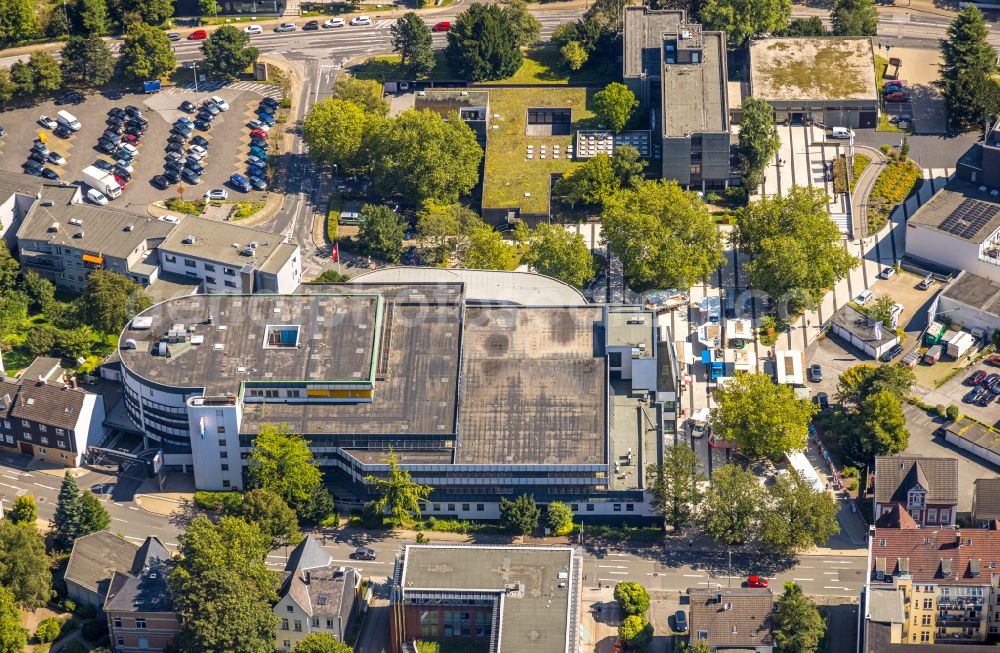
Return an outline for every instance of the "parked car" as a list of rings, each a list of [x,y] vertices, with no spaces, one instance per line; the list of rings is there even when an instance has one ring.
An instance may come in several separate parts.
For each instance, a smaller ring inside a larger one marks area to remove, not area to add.
[[[49,150],[45,144],[38,141],[34,141],[32,146],[32,150],[37,151],[47,156],[49,152]]]
[[[987,373],[983,370],[978,370],[970,376],[967,380],[967,384],[971,386],[977,386],[983,382],[987,377]]]
[[[172,184],[178,182],[180,178],[180,174],[179,170],[165,170],[163,176]]]
[[[244,28],[244,32],[249,35],[253,35],[260,34],[263,32],[261,25],[250,25]]]
[[[345,26],[345,22],[343,18],[332,18],[325,20],[322,24],[322,28],[337,28]]]
[[[120,150],[130,155],[134,158],[138,153],[138,149],[133,145],[126,143],[120,144]]]
[[[134,170],[131,165],[124,164],[120,161],[116,163],[113,173],[116,177],[119,177],[127,181],[131,180],[132,174]]]
[[[267,181],[264,178],[255,176],[249,178],[249,182],[252,187],[256,190],[261,191],[266,190],[268,187]]]
[[[269,150],[269,145],[266,141],[259,139],[251,139],[250,143],[251,147],[258,148],[266,152]]]
[[[889,88],[891,86],[899,86],[904,88],[908,86],[908,82],[901,80],[888,80],[883,82],[883,89]]]
[[[688,630],[687,618],[684,610],[677,610],[674,615],[674,628],[675,632],[682,633]]]
[[[182,136],[178,134],[169,134],[167,141],[169,143],[183,143],[187,140]]]
[[[267,133],[271,127],[271,126],[258,119],[249,121],[248,125],[251,129],[263,131],[263,132]]]
[[[38,124],[48,129],[53,130],[57,128],[58,124],[55,120],[50,117],[46,115],[42,115],[38,120]]]
[[[125,105],[124,110],[125,114],[131,118],[140,118],[144,115],[140,108],[134,105]]]
[[[891,278],[895,275],[896,271],[894,267],[888,266],[883,268],[879,275],[881,279],[887,280]]]
[[[228,199],[228,191],[225,189],[211,189],[204,194],[204,199],[209,200],[221,201]]]
[[[250,156],[247,160],[248,164],[253,166],[262,167],[266,166],[266,162],[254,156]]]
[[[815,363],[810,366],[809,371],[810,380],[815,383],[821,382],[823,378],[822,367],[819,363]]]
[[[207,131],[211,129],[211,122],[203,119],[199,119],[194,122],[196,128],[202,131]]]
[[[768,588],[768,579],[757,575],[752,575],[748,577],[747,586],[751,588]]]
[[[58,136],[59,138],[66,139],[70,137],[73,133],[71,130],[64,126],[60,125],[53,131],[54,135]],[[2,131],[1,127],[0,131]]]
[[[898,103],[907,102],[909,98],[907,93],[903,91],[895,91],[886,94],[885,97],[886,102],[894,103]]]
[[[210,98],[211,102],[222,111],[228,111],[230,107],[228,103],[221,97],[216,95]]]
[[[279,103],[277,100],[270,96],[266,96],[260,101],[260,105],[273,107],[277,107]]]
[[[165,162],[164,167],[165,172],[170,172],[172,171],[179,174],[183,170],[184,164],[183,158],[179,160],[173,160]]]
[[[180,110],[184,111],[188,113],[192,113],[196,111],[196,105],[190,101],[186,100],[180,104]]]
[[[189,160],[185,162],[185,169],[190,170],[194,172],[199,175],[203,175],[205,171],[204,167],[196,161]]]
[[[162,190],[166,190],[170,184],[166,177],[162,175],[157,175],[152,178],[151,183],[156,187]]]
[[[118,159],[120,160],[115,161],[116,170],[121,170],[129,174],[135,171],[134,170],[130,162],[123,159]]]
[[[898,356],[903,353],[903,347],[899,344],[894,345],[880,356],[880,360],[885,363],[887,363],[891,361]]]
[[[170,41],[178,41],[182,38],[181,37],[180,33],[174,32],[170,32],[166,35]]]
[[[320,28],[318,20],[311,20],[303,25],[302,30],[305,31],[312,31],[317,30]]]
[[[201,147],[207,149],[209,145],[209,141],[200,135],[196,135],[190,141],[192,145],[196,145]]]
[[[872,299],[873,295],[871,291],[866,289],[859,294],[854,300],[859,306],[863,306]]]
[[[983,389],[979,387],[974,387],[965,394],[963,398],[963,402],[968,403],[975,403],[981,394]]]
[[[265,161],[267,160],[268,156],[267,152],[262,149],[257,147],[251,147],[248,152],[253,156]]]
[[[172,161],[180,161],[184,159],[183,153],[175,152],[168,152],[165,156],[165,160],[169,162]]]
[[[192,121],[190,118],[183,116],[178,117],[174,124],[175,126],[179,126],[190,125]]]
[[[252,165],[248,165],[247,170],[247,176],[251,178],[255,177],[267,181],[266,173],[265,169],[261,166]]]
[[[98,205],[103,206],[108,204],[108,200],[106,196],[98,190],[94,188],[89,188],[86,194],[87,199],[93,203]]]
[[[93,165],[99,169],[104,171],[109,172],[113,170],[113,165],[107,161],[103,159],[98,159],[94,161]]]
[[[201,107],[201,110],[210,114],[214,117],[221,113],[224,110],[217,106],[213,100],[209,99],[204,101]]]
[[[445,32],[450,31],[451,27],[450,21],[441,21],[432,26],[432,31],[437,32]]]
[[[56,165],[61,166],[65,165],[66,161],[63,156],[56,152],[50,151],[47,156],[49,162]]]
[[[195,157],[199,160],[206,156],[208,154],[207,150],[203,147],[199,145],[191,145],[188,149],[189,155]]]
[[[178,134],[185,137],[185,138],[190,137],[193,132],[193,128],[187,124],[181,125],[180,124],[175,126],[171,129],[171,133]]]
[[[274,125],[276,121],[272,115],[266,114],[259,115],[259,120],[270,127]]]
[[[267,140],[267,132],[263,130],[259,129],[253,129],[250,133],[251,139],[257,139],[263,141]]]
[[[274,28],[273,32],[293,32],[297,30],[297,26],[293,23],[283,23]]]
[[[355,26],[364,26],[371,25],[373,20],[368,16],[363,15],[361,16],[357,16],[351,19],[350,25]]]
[[[39,152],[33,151],[28,155],[28,160],[43,164],[47,162],[47,157]]]
[[[208,36],[206,30],[200,29],[195,31],[188,35],[187,40],[205,40]]]
[[[989,390],[987,390],[980,395],[977,399],[976,404],[981,407],[985,407],[989,405],[993,400],[1000,396],[1000,393],[995,393]]]
[[[165,149],[166,152],[183,152],[184,148],[182,143],[168,143]]]
[[[189,184],[196,185],[200,183],[200,175],[199,175],[188,169],[184,169],[181,173],[181,179],[182,179]]]
[[[243,192],[248,192],[253,188],[247,178],[239,174],[232,174],[229,180],[230,184]]]
[[[117,144],[113,142],[103,139],[98,141],[96,148],[100,151],[107,154],[113,154],[117,148]]]
[[[127,133],[123,139],[126,143],[135,146],[140,144],[141,140],[139,135],[132,133]]]
[[[357,548],[351,555],[352,559],[363,560],[376,560],[377,555],[374,549],[362,546]]]
[[[49,180],[59,180],[59,175],[55,171],[47,167],[41,168],[41,176]]]

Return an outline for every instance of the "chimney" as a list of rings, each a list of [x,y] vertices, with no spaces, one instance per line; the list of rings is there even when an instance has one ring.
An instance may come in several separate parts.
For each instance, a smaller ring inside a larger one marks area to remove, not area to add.
[[[960,532],[956,532],[955,537],[955,545],[960,548],[962,544],[962,536]]]
[[[308,584],[310,581],[310,572],[308,569],[304,569],[303,572],[303,581]]]

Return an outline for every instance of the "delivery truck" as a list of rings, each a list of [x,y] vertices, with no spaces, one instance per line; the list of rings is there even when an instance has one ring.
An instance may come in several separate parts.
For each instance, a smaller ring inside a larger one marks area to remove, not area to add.
[[[57,123],[74,132],[81,130],[81,125],[77,118],[65,110],[60,110],[56,115]]]
[[[115,199],[121,195],[122,189],[116,180],[113,174],[102,170],[94,166],[89,166],[83,170],[84,183],[96,189],[110,199]]]

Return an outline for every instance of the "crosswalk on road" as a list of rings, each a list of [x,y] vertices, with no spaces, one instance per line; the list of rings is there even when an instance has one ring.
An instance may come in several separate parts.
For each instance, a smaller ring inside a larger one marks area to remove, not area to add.
[[[222,88],[227,88],[235,90],[248,91],[255,92],[263,96],[280,99],[281,95],[281,91],[279,87],[275,85],[246,81],[242,81],[229,83],[220,81],[212,81],[198,84],[198,91],[204,93],[217,91]],[[192,82],[172,87],[166,91],[169,95],[177,95],[186,94],[195,90],[195,86]]]

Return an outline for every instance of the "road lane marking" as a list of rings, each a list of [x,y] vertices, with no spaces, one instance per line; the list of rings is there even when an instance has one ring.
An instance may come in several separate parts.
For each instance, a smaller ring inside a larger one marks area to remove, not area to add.
[[[607,573],[615,575],[627,575],[630,573],[629,572],[609,571],[611,572],[607,572]]]
[[[0,483],[0,486],[8,487],[16,490],[20,490],[21,488],[11,485],[3,483]]]
[[[121,518],[115,517],[113,518],[111,518],[115,521],[127,522],[127,520]]]
[[[832,571],[828,572],[822,572],[826,575],[838,575],[839,573],[839,571]]]
[[[848,591],[852,591],[851,588],[847,587],[829,586],[824,586],[824,589],[832,589]]]
[[[34,485],[45,488],[46,489],[52,490],[56,490],[56,488],[39,483],[36,482],[32,484]]]
[[[12,476],[7,474],[3,474],[2,476],[9,479],[15,480],[19,480],[19,477],[16,476]]]
[[[622,569],[626,569],[628,567],[621,565],[596,565],[600,568]]]
[[[801,582],[804,581],[812,581],[815,579],[811,578],[793,578],[793,581]]]
[[[363,563],[364,565],[375,564],[381,564],[379,565],[389,564],[388,562],[382,561],[365,560]],[[339,560],[333,559],[332,562],[342,562],[350,564],[361,564],[356,560]]]
[[[134,506],[128,506],[129,509],[137,511],[139,510],[139,508]]]
[[[701,578],[705,577],[704,575],[696,574],[683,574],[684,577],[695,578]]]

